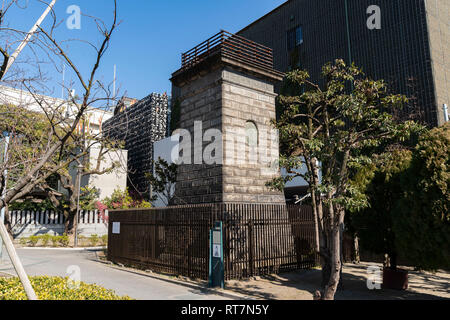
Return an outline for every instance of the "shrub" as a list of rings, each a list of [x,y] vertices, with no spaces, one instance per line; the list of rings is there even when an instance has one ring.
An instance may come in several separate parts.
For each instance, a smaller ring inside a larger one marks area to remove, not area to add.
[[[45,234],[41,236],[40,237],[42,241],[42,245],[44,246],[47,246],[51,239],[51,235],[47,234]]]
[[[94,284],[88,284],[81,282],[79,288],[70,288],[68,285],[68,278],[41,276],[39,277],[30,277],[31,284],[35,290],[36,294],[40,300],[131,300],[131,298],[127,296],[118,296],[113,290],[109,290]],[[0,300],[26,300],[27,298],[22,286],[18,278],[0,278]]]
[[[403,196],[393,209],[395,213],[392,228],[395,233],[398,248],[415,267],[425,270],[450,269],[450,121],[442,126],[435,128],[420,137],[418,144],[413,152],[410,166],[402,175],[401,180]]]
[[[132,197],[127,189],[124,190],[116,189],[111,196],[106,198],[101,202],[96,202],[96,207],[102,212],[105,206],[109,209],[123,209],[144,208],[151,208],[151,204],[144,200],[140,199],[136,200]]]
[[[107,245],[108,239],[108,235],[103,235],[101,238],[102,245],[105,246]]]
[[[354,213],[351,217],[350,225],[355,228],[360,239],[361,247],[374,253],[389,255],[391,267],[396,267],[397,256],[416,268],[431,271],[439,269],[450,269],[450,199],[449,195],[450,169],[450,122],[442,126],[421,134],[415,147],[410,150],[404,150],[392,151],[383,163],[377,166],[373,165],[364,172],[356,176],[363,186],[368,179],[364,192],[367,196],[370,206],[362,211]]]
[[[96,246],[97,242],[98,244],[99,238],[97,234],[92,234],[89,239],[90,243],[92,247]]]
[[[33,236],[35,235],[29,237],[29,242],[30,240],[31,244],[33,247],[36,246],[40,239],[40,237],[38,236]]]
[[[29,239],[27,238],[20,238],[19,241],[20,244],[24,246],[26,246],[28,243]]]
[[[62,246],[67,247],[69,244],[69,238],[67,234],[63,234],[63,235],[59,237],[59,241]]]
[[[85,246],[86,241],[86,237],[82,235],[78,235],[78,245],[81,246]]]
[[[54,235],[50,237],[52,238],[51,239],[53,247],[57,247],[60,241],[60,236]]]

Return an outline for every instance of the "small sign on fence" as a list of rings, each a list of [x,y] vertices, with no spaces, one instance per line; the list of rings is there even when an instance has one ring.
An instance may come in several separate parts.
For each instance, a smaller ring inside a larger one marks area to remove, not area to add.
[[[220,252],[221,250],[221,245],[219,244],[214,244],[213,247],[213,257],[218,258],[222,257],[221,256]]]
[[[120,222],[113,222],[112,229],[112,233],[115,234],[120,234]]]

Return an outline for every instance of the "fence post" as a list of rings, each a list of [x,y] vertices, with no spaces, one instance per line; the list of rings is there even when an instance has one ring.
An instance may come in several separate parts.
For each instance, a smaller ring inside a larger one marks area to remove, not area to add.
[[[254,274],[254,259],[253,248],[254,250],[253,241],[253,221],[250,219],[248,223],[248,242],[249,262],[249,276],[253,276]]]
[[[187,249],[188,253],[188,275],[189,277],[193,277],[192,273],[192,269],[191,262],[192,256],[191,251],[193,247],[192,233],[192,229],[194,226],[192,218],[192,217],[191,213],[189,216],[188,225],[188,239],[187,243],[188,243]]]

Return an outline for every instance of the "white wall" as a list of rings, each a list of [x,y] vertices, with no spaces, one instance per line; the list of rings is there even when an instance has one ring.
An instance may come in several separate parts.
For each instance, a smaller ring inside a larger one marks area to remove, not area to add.
[[[64,215],[60,212],[56,213],[47,211],[41,212],[19,211],[13,211],[10,213],[11,217],[12,232],[15,239],[26,238],[30,236],[47,234],[54,235],[62,235],[65,229],[64,220]],[[78,235],[88,236],[95,234],[100,236],[108,234],[108,211],[105,211],[104,215],[99,214],[98,210],[92,211],[85,211],[81,210],[78,228]]]
[[[42,95],[36,95],[34,98],[28,91],[0,85],[0,104],[11,104],[25,108],[35,112],[43,112],[42,107],[35,101],[38,100],[45,101],[49,108],[62,106],[67,104],[66,108],[70,108],[66,101],[61,99]],[[97,134],[100,132],[101,124],[113,116],[112,112],[94,108],[89,108],[86,113],[89,119],[89,126],[91,134]]]
[[[125,150],[114,150],[105,154],[101,162],[100,170],[111,167],[114,162],[118,162],[120,166],[112,171],[111,173],[100,175],[89,175],[89,187],[96,187],[100,192],[99,199],[101,200],[112,195],[115,189],[125,190],[127,183],[127,158],[128,152]],[[99,147],[92,147],[90,151],[90,160],[91,168],[95,168],[97,166],[97,162],[100,150]]]

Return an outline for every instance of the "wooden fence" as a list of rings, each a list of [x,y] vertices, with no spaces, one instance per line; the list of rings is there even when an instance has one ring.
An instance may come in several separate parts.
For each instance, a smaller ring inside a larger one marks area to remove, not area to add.
[[[315,235],[312,208],[305,206],[265,205],[251,204],[207,204],[153,209],[110,211],[109,220],[108,259],[114,262],[171,274],[183,275],[192,278],[207,279],[209,270],[209,231],[215,221],[222,221],[224,229],[224,258],[226,279],[236,279],[313,267],[318,264],[318,256],[314,253]],[[120,234],[112,233],[113,222],[120,222]]]

